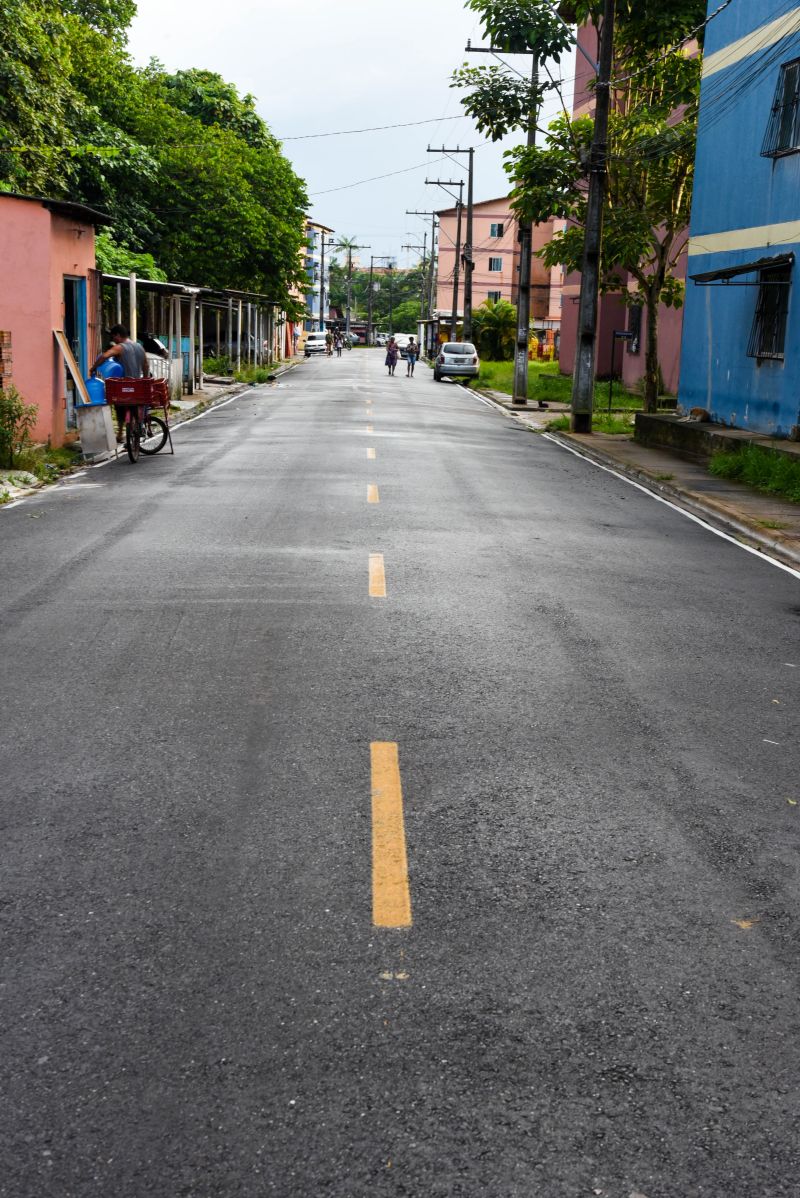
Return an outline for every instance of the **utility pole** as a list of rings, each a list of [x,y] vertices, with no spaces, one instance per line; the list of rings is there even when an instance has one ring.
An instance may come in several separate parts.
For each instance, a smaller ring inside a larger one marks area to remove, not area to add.
[[[449,149],[429,146],[427,151],[445,155],[468,154],[467,208],[465,242],[463,249],[464,271],[464,302],[463,339],[468,342],[472,337],[472,276],[474,267],[473,252],[474,171],[474,147]]]
[[[352,245],[345,243],[328,242],[329,248],[342,248],[347,249],[348,253],[347,297],[346,304],[346,326],[345,331],[349,338],[351,324],[352,273],[352,252],[355,250],[371,248],[370,246]]]
[[[369,290],[368,301],[368,317],[367,340],[367,345],[371,347],[372,341],[373,313],[373,298],[374,286],[373,281],[374,261],[383,261],[392,262],[391,255],[370,255],[370,262]]]
[[[425,279],[427,264],[427,232],[424,232],[423,245],[413,244],[408,244],[401,247],[404,250],[414,250],[422,252],[422,276],[420,290],[420,320],[424,320],[426,286]]]
[[[451,319],[451,341],[457,341],[457,330],[458,318],[457,314],[459,289],[459,274],[461,258],[461,241],[464,180],[454,181],[431,180],[425,179],[426,184],[440,186],[456,199],[457,221],[457,231],[455,249],[455,258],[453,280],[453,295]],[[449,191],[449,187],[459,187],[459,194],[457,198]]]
[[[432,220],[431,227],[431,253],[429,265],[429,281],[427,311],[427,318],[431,320],[435,309],[435,292],[434,288],[435,270],[437,218],[437,213],[429,210],[406,210],[406,215],[430,216]]]
[[[571,430],[580,433],[591,433],[595,367],[603,212],[607,180],[607,148],[611,90],[610,84],[613,61],[613,45],[615,10],[615,0],[605,0],[600,40],[600,57],[596,88],[594,135],[590,156],[587,214],[578,319],[578,338],[572,396]]]

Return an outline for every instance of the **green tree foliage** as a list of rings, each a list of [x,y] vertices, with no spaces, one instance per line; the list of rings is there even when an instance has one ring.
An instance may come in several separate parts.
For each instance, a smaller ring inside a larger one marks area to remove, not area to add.
[[[420,318],[420,302],[418,298],[403,301],[393,308],[393,331],[413,333],[416,337],[417,323]]]
[[[151,254],[134,252],[124,245],[119,245],[108,230],[103,230],[97,233],[95,244],[97,267],[106,274],[127,275],[133,272],[143,279],[158,281],[167,281],[166,273],[157,267],[154,259]]]
[[[481,355],[493,361],[507,361],[513,359],[517,330],[517,308],[506,300],[493,301],[487,300],[473,312],[473,337]]]
[[[170,277],[215,286],[256,290],[289,308],[291,287],[303,281],[302,255],[307,199],[303,182],[295,174],[249,96],[239,97],[235,87],[210,71],[190,70],[170,75],[155,61],[142,70],[134,67],[125,49],[124,28],[134,8],[128,0],[5,0],[13,10],[0,49],[0,186],[29,193],[43,193],[83,200],[112,216],[116,248],[135,254],[149,254]]]

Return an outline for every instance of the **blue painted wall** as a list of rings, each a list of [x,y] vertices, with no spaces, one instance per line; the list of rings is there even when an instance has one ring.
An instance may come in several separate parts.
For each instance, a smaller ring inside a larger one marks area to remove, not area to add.
[[[800,57],[800,30],[765,45],[762,37],[750,55],[704,79],[701,98],[689,264],[689,276],[792,251],[798,257],[793,270],[784,361],[757,360],[746,355],[758,294],[758,286],[699,286],[687,281],[679,402],[683,410],[696,406],[709,409],[715,421],[786,437],[800,421],[800,242],[757,237],[744,249],[703,252],[703,236],[800,220],[800,152],[776,159],[760,156],[782,64]],[[800,12],[798,0],[737,0],[707,27],[705,59],[781,16]],[[709,0],[709,14],[719,6],[719,0]],[[734,281],[757,282],[755,274]]]

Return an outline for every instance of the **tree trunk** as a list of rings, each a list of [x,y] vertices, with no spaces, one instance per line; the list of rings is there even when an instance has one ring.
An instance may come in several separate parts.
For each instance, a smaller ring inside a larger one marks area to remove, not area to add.
[[[658,349],[658,323],[659,291],[654,294],[651,290],[646,303],[647,319],[647,338],[645,364],[644,389],[644,412],[653,413],[657,410],[659,393],[660,371]]]

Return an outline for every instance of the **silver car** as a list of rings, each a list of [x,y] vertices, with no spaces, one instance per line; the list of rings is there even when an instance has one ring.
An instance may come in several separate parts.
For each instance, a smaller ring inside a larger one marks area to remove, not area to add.
[[[470,343],[450,343],[442,345],[434,363],[434,381],[441,381],[443,377],[475,377],[479,374],[480,364],[476,347]]]

